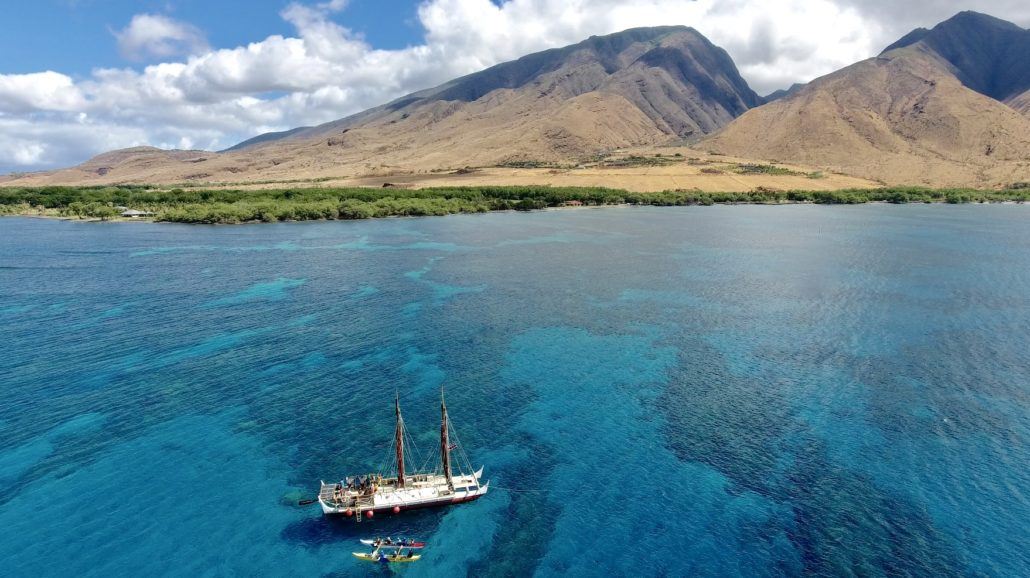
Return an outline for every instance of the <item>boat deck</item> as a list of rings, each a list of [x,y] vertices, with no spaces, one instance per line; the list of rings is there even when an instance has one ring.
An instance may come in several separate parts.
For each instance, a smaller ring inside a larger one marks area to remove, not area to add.
[[[358,514],[371,510],[390,509],[396,507],[406,509],[434,504],[466,501],[486,493],[489,484],[480,486],[478,479],[482,470],[473,474],[454,476],[452,480],[453,489],[449,487],[444,475],[422,474],[406,478],[404,487],[397,487],[395,479],[383,479],[373,492],[370,488],[354,488],[341,484],[328,483],[323,482],[319,492],[319,499],[326,513],[344,513],[349,511]]]

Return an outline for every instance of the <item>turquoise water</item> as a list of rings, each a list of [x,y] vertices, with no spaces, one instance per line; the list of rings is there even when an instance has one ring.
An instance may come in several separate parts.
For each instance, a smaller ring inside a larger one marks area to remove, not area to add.
[[[558,211],[390,220],[220,227],[81,223],[10,218],[0,221],[0,574],[15,576],[385,575],[394,572],[352,559],[360,537],[404,533],[430,541],[423,560],[395,572],[412,576],[636,575],[645,576],[1030,575],[1030,206],[755,206]],[[400,391],[408,426],[425,452],[435,443],[440,385],[465,448],[491,481],[491,493],[473,504],[354,522],[324,520],[315,506],[297,506],[323,480],[377,468],[392,436],[392,395]]]

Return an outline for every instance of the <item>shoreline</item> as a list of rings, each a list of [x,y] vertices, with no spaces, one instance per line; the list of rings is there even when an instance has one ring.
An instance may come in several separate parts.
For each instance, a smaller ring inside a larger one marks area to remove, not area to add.
[[[886,187],[878,189],[790,190],[759,188],[746,191],[709,193],[694,189],[680,189],[651,193],[640,193],[604,187],[497,186],[414,189],[339,188],[236,190],[167,190],[145,185],[127,185],[119,187],[77,188],[0,189],[0,213],[35,217],[110,222],[134,221],[209,224],[265,223],[299,221],[342,220],[413,216],[437,216],[510,210],[522,211],[627,206],[698,206],[748,204],[756,205],[901,203],[965,203],[1030,202],[1030,186],[1004,190],[932,189],[916,187]]]
[[[222,222],[179,221],[150,217],[117,217],[113,218],[83,217],[56,214],[22,213],[0,213],[0,218],[14,217],[86,223],[143,223],[201,225],[243,225],[312,222],[354,221],[377,219],[418,218],[491,213],[529,213],[538,212],[588,210],[612,208],[663,207],[761,206],[833,205],[838,206],[931,204],[936,205],[1028,205],[1030,201],[1018,200],[996,200],[953,202],[945,200],[895,202],[882,200],[870,200],[862,202],[838,203],[824,203],[808,200],[785,200],[774,202],[715,201],[711,203],[668,204],[662,205],[646,203],[617,203],[574,206],[549,206],[532,209],[502,209],[483,211],[460,211],[443,214],[403,214],[349,218],[289,219],[270,221],[257,219],[244,221]]]

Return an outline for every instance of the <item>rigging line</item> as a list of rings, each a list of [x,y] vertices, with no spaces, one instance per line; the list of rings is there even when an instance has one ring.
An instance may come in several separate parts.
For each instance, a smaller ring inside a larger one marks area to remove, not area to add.
[[[469,473],[475,472],[473,471],[471,463],[457,434],[452,427],[449,435],[454,439],[453,443],[458,451],[459,471],[463,468],[467,468]],[[460,463],[464,461],[464,464]]]
[[[470,474],[475,472],[474,466],[471,462],[466,451],[454,428],[450,427],[450,433],[454,439],[454,444],[458,450],[459,458],[464,464]]]
[[[439,449],[437,446],[436,449],[428,454],[427,453],[426,459],[423,465],[423,471],[431,471],[434,473],[440,473],[439,463],[441,462]],[[429,470],[431,463],[433,469]]]
[[[392,463],[395,449],[395,444],[392,442],[385,446],[384,458],[379,461],[378,469],[377,473],[381,475],[388,472],[388,464]]]
[[[412,464],[418,466],[423,461],[421,453],[418,449],[414,442],[415,442],[414,437],[408,432],[407,428],[404,428],[404,436],[406,449],[409,450],[406,458],[410,456]]]
[[[413,437],[409,436],[412,440],[411,447],[415,450],[412,456],[415,460],[414,464],[417,465],[420,472],[424,472],[430,461],[432,454],[426,454],[421,452],[415,444]]]
[[[440,472],[439,465],[441,461],[440,446],[439,442],[431,445],[432,449],[426,454],[424,463],[423,464],[423,471],[438,473]],[[432,464],[433,470],[429,469],[430,464]]]

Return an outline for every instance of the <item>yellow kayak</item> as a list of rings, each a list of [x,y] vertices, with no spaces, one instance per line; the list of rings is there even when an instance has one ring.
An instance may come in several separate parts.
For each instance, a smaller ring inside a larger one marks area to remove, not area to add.
[[[353,556],[365,561],[394,563],[413,562],[419,560],[422,556],[418,554],[410,555],[399,555],[395,554],[381,555],[374,555],[370,553],[358,552],[353,552]]]

